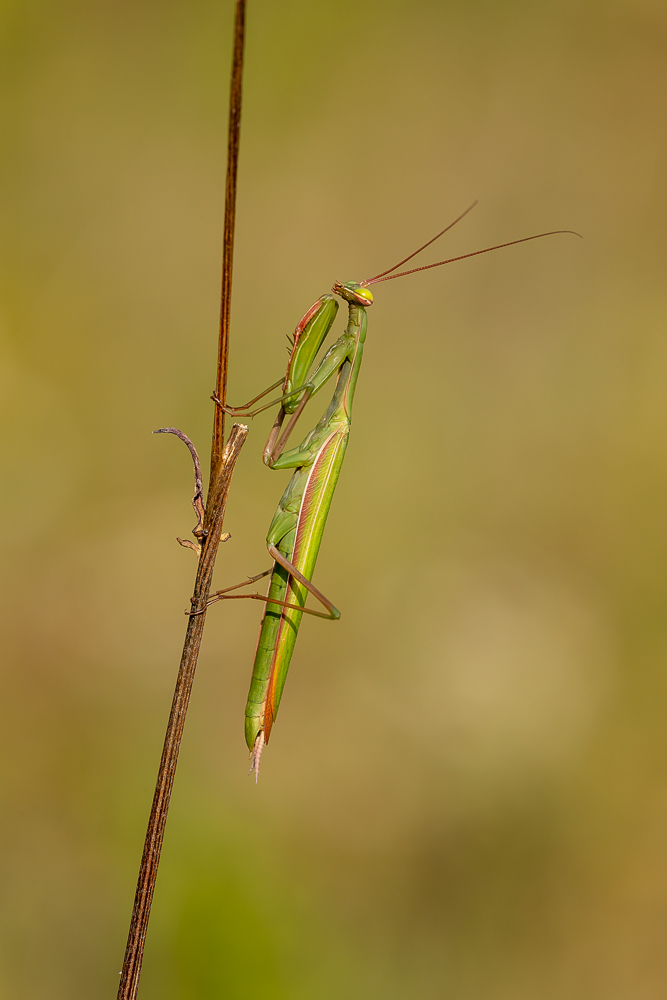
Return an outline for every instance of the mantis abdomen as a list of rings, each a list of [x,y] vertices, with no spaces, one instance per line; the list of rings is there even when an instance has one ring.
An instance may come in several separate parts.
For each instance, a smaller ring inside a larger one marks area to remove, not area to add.
[[[349,423],[345,421],[326,436],[311,465],[297,468],[280,502],[267,537],[267,546],[274,546],[308,581],[312,577],[331,502],[343,461],[349,433]],[[282,693],[303,612],[271,603],[271,599],[304,607],[308,589],[276,561],[273,569],[266,608],[260,628],[251,683],[246,707],[245,732],[247,745],[252,750],[261,731],[264,735],[264,743],[268,741]]]

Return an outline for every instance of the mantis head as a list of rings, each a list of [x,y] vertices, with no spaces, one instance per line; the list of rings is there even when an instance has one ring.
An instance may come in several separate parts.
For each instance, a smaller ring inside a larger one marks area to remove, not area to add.
[[[367,307],[373,303],[373,294],[360,283],[352,281],[344,282],[346,283],[336,281],[331,289],[333,293],[339,295],[347,301],[360,306]]]

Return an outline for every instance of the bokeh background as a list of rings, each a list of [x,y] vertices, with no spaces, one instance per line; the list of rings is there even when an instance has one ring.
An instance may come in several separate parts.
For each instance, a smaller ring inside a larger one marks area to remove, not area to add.
[[[338,1000],[436,1000],[652,1000],[665,996],[667,911],[667,195],[667,6],[663,0],[281,0],[249,0],[229,399],[239,403],[282,375],[287,335],[310,303],[337,279],[362,278],[392,265],[479,198],[479,207],[426,255],[424,263],[550,229],[573,228],[585,235],[533,242],[377,287],[348,452],[315,579],[345,612],[339,625],[306,619],[258,787],[248,779],[242,720],[260,610],[252,601],[211,610],[185,734],[144,963],[141,1000]],[[2,612],[0,993],[13,1000],[115,997],[145,826],[184,630],[195,559],[173,541],[194,525],[190,458],[177,440],[150,436],[159,425],[180,425],[208,454],[216,344],[232,2],[172,0],[4,0],[0,6],[0,319]],[[216,581],[227,585],[267,566],[263,537],[287,476],[266,471],[259,459],[271,416],[256,419],[236,473]]]

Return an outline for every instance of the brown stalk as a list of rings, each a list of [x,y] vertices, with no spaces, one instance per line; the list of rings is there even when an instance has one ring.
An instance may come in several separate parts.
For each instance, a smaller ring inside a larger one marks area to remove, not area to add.
[[[205,611],[189,616],[180,665],[170,712],[141,861],[117,1000],[136,1000],[147,931],[167,817],[184,726],[206,619]],[[220,542],[227,498],[236,462],[249,429],[241,424],[234,424],[224,447],[224,411],[216,405],[212,441],[211,473],[203,525],[194,530],[202,546],[191,604],[192,612],[201,612],[209,596],[215,562]],[[246,0],[237,0],[236,7],[230,100],[228,155],[224,231],[220,330],[216,390],[219,399],[225,400],[227,375],[236,190],[242,87],[245,14]]]
[[[245,0],[237,0],[229,114],[227,168],[223,240],[222,281],[216,390],[217,399],[222,403],[226,402],[233,259],[238,162],[242,99],[242,82],[245,23]],[[224,410],[219,405],[215,409],[211,457],[211,471],[215,468],[222,452],[224,437]]]

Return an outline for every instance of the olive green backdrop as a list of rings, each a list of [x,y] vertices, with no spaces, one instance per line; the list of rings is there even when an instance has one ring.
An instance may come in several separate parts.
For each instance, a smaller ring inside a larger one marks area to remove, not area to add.
[[[551,229],[574,228],[586,237],[555,236],[377,287],[348,453],[315,578],[344,612],[339,624],[306,619],[258,787],[248,779],[242,717],[261,608],[250,601],[211,610],[182,749],[147,948],[140,1000],[408,1000],[656,1000],[665,996],[667,909],[667,195],[667,4],[662,0],[430,0],[249,0],[229,400],[240,403],[282,375],[287,335],[308,306],[337,279],[363,279],[406,255],[478,198],[480,206],[426,255],[425,262]],[[193,527],[189,456],[177,440],[150,436],[156,426],[178,425],[208,454],[215,361],[232,1],[4,0],[0,5],[0,286],[3,682],[0,703],[2,995],[10,1000],[86,1000],[115,996],[144,830],[184,631],[195,560],[173,540]],[[216,578],[220,587],[267,567],[263,537],[287,476],[266,471],[259,459],[271,416],[255,421],[236,474]]]

